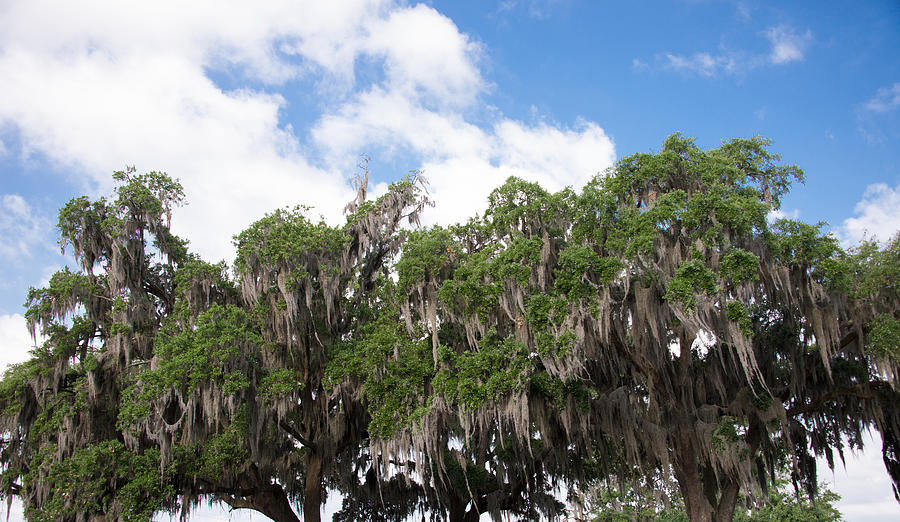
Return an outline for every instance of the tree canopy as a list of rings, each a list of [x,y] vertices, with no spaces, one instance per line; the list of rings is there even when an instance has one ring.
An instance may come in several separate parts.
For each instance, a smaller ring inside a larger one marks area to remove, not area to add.
[[[46,288],[31,289],[26,301],[28,324],[45,339],[28,362],[10,367],[0,385],[1,495],[22,497],[30,520],[148,519],[154,512],[186,513],[204,499],[256,510],[278,520],[318,520],[324,495],[337,490],[344,498],[335,520],[401,520],[415,513],[436,520],[477,520],[481,514],[555,518],[567,509],[584,510],[585,493],[600,483],[641,496],[662,510],[674,498],[691,520],[723,520],[785,503],[783,469],[798,495],[817,498],[816,456],[824,456],[832,467],[847,447],[858,449],[868,428],[882,433],[884,463],[896,486],[900,483],[900,400],[896,389],[900,357],[900,237],[843,250],[823,225],[769,217],[803,172],[771,152],[765,138],[735,139],[707,151],[679,133],[668,138],[659,152],[629,155],[580,190],[551,191],[514,177],[493,192],[483,215],[450,227],[417,227],[419,215],[429,203],[420,174],[413,172],[376,200],[366,199],[367,173],[358,180],[358,194],[341,226],[311,221],[305,207],[275,210],[236,236],[234,265],[205,263],[169,230],[172,210],[185,199],[180,184],[161,173],[116,172],[117,189],[110,199],[73,198],[60,212],[61,245],[71,249],[80,266],[54,274]]]

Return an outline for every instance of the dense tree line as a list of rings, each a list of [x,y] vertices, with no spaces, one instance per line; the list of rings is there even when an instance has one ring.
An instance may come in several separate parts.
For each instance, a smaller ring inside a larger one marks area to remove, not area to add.
[[[336,520],[402,520],[411,515],[458,522],[509,513],[525,519],[554,518],[569,509],[589,512],[586,494],[599,483],[634,492],[657,512],[676,502],[690,520],[725,520],[783,503],[784,479],[806,498],[817,498],[816,456],[824,455],[831,466],[847,447],[859,448],[867,428],[881,432],[886,469],[900,485],[900,396],[895,389],[900,362],[900,239],[843,250],[822,226],[768,218],[803,172],[770,152],[766,139],[736,139],[705,151],[684,136],[672,135],[658,152],[631,155],[581,189],[553,192],[513,177],[491,194],[485,214],[451,227],[412,228],[429,203],[419,174],[412,173],[376,200],[366,199],[367,174],[358,179],[358,194],[342,227],[311,221],[304,207],[276,210],[234,237],[237,256],[232,267],[204,262],[170,231],[171,211],[185,199],[180,185],[162,173],[119,172],[111,199],[75,198],[60,210],[59,232],[81,266],[56,273],[46,288],[31,289],[26,302],[28,324],[45,338],[28,362],[11,367],[0,384],[0,421],[2,428],[0,495],[23,498],[29,520],[148,519],[154,512],[187,512],[205,499],[256,510],[276,520],[318,520],[327,491],[343,494]]]

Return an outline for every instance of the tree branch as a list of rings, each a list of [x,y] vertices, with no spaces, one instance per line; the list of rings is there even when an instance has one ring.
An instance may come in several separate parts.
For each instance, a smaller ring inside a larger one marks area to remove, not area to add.
[[[786,413],[788,417],[794,417],[796,416],[819,411],[827,402],[844,397],[855,397],[861,399],[872,399],[875,397],[868,382],[853,386],[845,387],[818,397],[809,404],[799,405],[788,409]]]
[[[304,446],[309,447],[313,447],[313,444],[297,430],[284,421],[279,421],[279,426],[284,430],[291,436],[301,442]]]

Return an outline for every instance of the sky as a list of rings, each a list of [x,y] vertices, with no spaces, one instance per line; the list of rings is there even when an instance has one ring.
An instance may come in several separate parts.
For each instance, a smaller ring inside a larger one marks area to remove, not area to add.
[[[635,1],[503,0],[408,2],[400,0],[131,2],[124,1],[0,0],[0,329],[0,367],[23,359],[31,342],[21,317],[27,288],[44,284],[57,269],[73,262],[57,246],[56,210],[72,197],[109,195],[113,172],[133,165],[140,171],[165,171],[183,182],[189,204],[175,212],[174,227],[207,261],[233,260],[232,236],[274,208],[306,204],[328,221],[338,223],[363,155],[369,157],[373,194],[413,169],[423,170],[436,206],[424,215],[425,224],[456,222],[484,209],[487,194],[511,174],[539,182],[549,190],[580,186],[627,154],[658,150],[666,136],[677,131],[694,137],[701,147],[715,147],[724,139],[761,135],[773,140],[772,150],[805,170],[807,179],[785,198],[782,214],[809,222],[824,221],[846,247],[865,237],[887,240],[900,226],[900,5],[897,1],[836,2],[709,0]],[[894,519],[900,515],[875,446],[832,477],[848,520]]]

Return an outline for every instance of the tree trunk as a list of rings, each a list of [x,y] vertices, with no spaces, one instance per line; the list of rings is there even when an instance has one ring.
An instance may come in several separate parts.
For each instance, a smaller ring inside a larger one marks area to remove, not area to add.
[[[449,522],[465,522],[466,518],[466,503],[463,502],[455,496],[454,494],[449,503]]]
[[[303,512],[304,518],[304,522],[321,522],[321,511],[323,464],[323,459],[316,451],[311,451],[308,455],[304,491]]]
[[[278,485],[273,485],[247,496],[237,497],[230,494],[219,494],[218,498],[235,509],[251,509],[259,512],[276,522],[300,522],[291,505],[282,487]]]
[[[730,522],[733,518],[740,486],[736,481],[724,478],[722,484],[711,484],[707,481],[715,480],[713,473],[708,473],[704,480],[699,469],[699,464],[693,447],[690,442],[683,441],[676,447],[673,462],[674,473],[684,500],[686,514],[691,522]]]
[[[703,492],[702,484],[699,475],[696,470],[696,464],[693,465],[694,469],[684,469],[681,463],[677,463],[673,465],[676,478],[684,501],[686,514],[691,522],[712,522],[713,518],[713,509]],[[691,464],[686,467],[690,468]]]
[[[739,489],[738,483],[735,480],[728,480],[722,488],[722,492],[715,513],[715,520],[719,522],[728,522],[733,520]]]
[[[258,507],[255,509],[277,522],[300,522],[285,494],[282,487],[272,488],[272,489],[261,495],[257,502]]]
[[[689,433],[683,433],[690,428],[681,427],[673,447],[673,470],[684,501],[686,514],[691,522],[712,522],[714,511],[704,491],[703,484],[698,466],[699,462]]]
[[[464,498],[452,493],[452,497],[448,500],[449,522],[477,522],[480,518],[481,513],[477,503],[473,503],[470,510],[465,509],[469,506],[471,499],[467,497]]]

